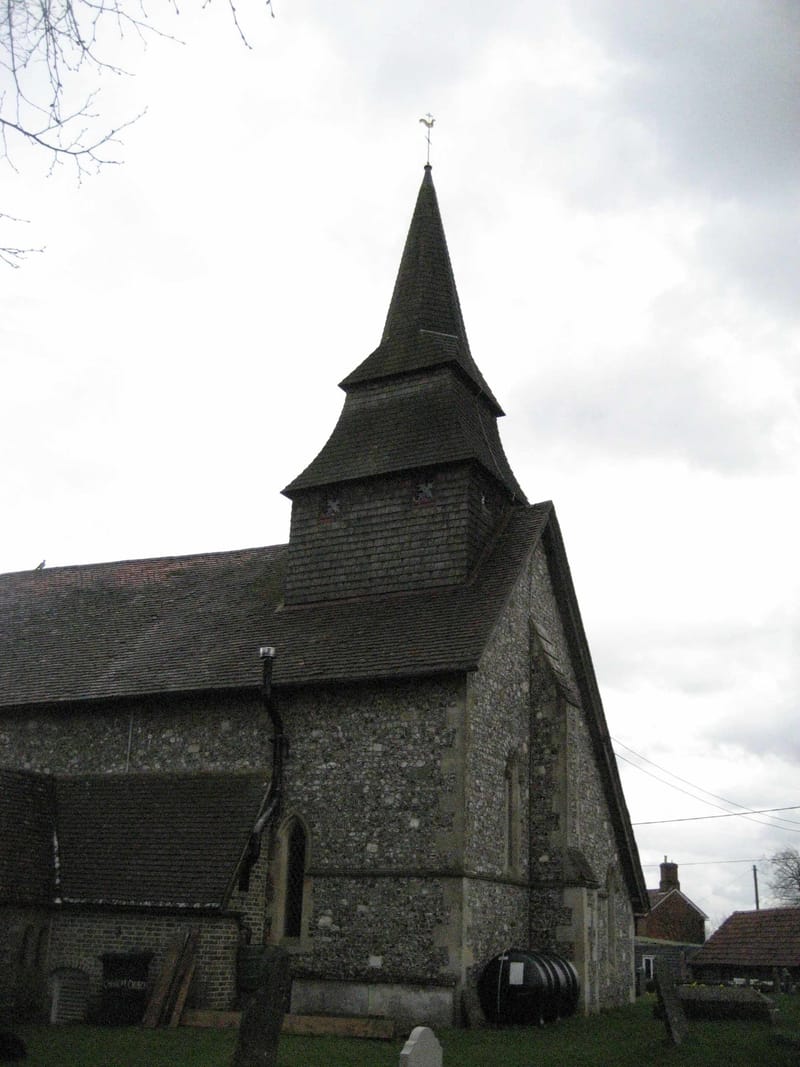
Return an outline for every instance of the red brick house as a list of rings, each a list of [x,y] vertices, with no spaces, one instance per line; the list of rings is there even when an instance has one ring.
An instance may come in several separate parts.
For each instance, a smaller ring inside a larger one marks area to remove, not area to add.
[[[659,889],[648,889],[650,908],[649,912],[636,918],[636,933],[635,948],[637,973],[641,984],[653,979],[658,960],[666,960],[679,974],[687,975],[687,962],[705,939],[706,914],[681,891],[677,864],[668,861],[666,857],[660,868]]]
[[[650,912],[636,919],[636,936],[645,938],[701,945],[705,940],[705,924],[708,916],[681,891],[677,864],[668,862],[666,858],[660,866],[661,875],[659,889],[648,889]]]

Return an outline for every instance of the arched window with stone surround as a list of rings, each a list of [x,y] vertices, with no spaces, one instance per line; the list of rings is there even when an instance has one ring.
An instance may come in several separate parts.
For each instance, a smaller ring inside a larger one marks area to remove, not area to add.
[[[503,786],[504,790],[504,866],[507,873],[519,873],[521,861],[520,853],[521,839],[521,795],[519,754],[515,752],[508,757],[505,769]]]
[[[307,875],[310,859],[310,846],[308,830],[302,818],[296,814],[290,814],[282,824],[278,832],[273,873],[275,892],[271,921],[273,939],[280,941],[298,942],[308,937],[308,922],[310,911],[310,881]]]
[[[607,935],[609,958],[614,959],[616,955],[617,945],[617,914],[618,878],[613,865],[608,866],[606,878],[606,903],[607,925]]]
[[[284,913],[283,933],[285,937],[300,938],[302,931],[302,926],[305,880],[307,843],[305,831],[299,819],[293,819],[287,828],[285,843],[286,857],[285,878]]]

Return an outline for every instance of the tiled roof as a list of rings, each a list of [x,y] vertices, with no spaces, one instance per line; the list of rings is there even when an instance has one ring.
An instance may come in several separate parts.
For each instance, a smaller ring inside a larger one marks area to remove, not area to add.
[[[55,800],[52,781],[46,777],[28,772],[0,768],[0,899],[0,904],[23,904],[41,905],[51,900],[53,889],[54,844],[54,822]]]
[[[55,897],[63,903],[71,903],[212,909],[221,907],[253,829],[266,788],[264,774],[153,774],[101,775],[56,779],[59,866]]]
[[[750,911],[734,912],[705,943],[692,961],[693,966],[703,966],[800,967],[800,906]]]
[[[442,590],[423,589],[413,595],[377,597],[281,609],[280,602],[286,546],[216,554],[21,572],[0,577],[0,706],[17,706],[209,690],[256,688],[260,682],[259,645],[277,646],[274,676],[276,685],[427,674],[476,667],[496,619],[527,556],[551,514],[550,503],[512,509],[509,520],[472,583]]]
[[[260,673],[256,650],[263,641],[266,619],[281,595],[285,546],[234,552],[37,570],[0,576],[0,706],[34,704],[257,685]]]

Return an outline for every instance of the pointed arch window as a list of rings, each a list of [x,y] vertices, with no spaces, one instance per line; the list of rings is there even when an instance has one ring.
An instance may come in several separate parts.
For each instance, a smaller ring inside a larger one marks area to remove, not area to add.
[[[291,938],[300,938],[302,930],[307,843],[305,830],[299,820],[294,819],[288,829],[286,840],[285,890],[283,936]]]
[[[507,760],[504,777],[504,863],[506,871],[510,873],[518,873],[521,865],[521,797],[520,764],[519,755],[515,751]]]

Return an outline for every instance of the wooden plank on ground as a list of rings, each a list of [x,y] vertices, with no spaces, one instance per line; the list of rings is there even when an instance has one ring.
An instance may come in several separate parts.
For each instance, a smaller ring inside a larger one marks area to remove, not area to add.
[[[182,931],[173,941],[168,948],[160,971],[145,1010],[142,1022],[143,1026],[152,1028],[158,1026],[164,1006],[172,985],[175,971],[183,951],[188,934]]]
[[[171,1027],[177,1026],[187,998],[189,989],[196,965],[196,958],[200,935],[200,927],[194,927],[188,935],[175,971],[174,978],[162,1015],[162,1020]]]
[[[377,1017],[358,1017],[293,1015],[289,1014],[284,1017],[283,1032],[288,1034],[312,1036],[335,1036],[387,1040],[393,1040],[397,1034],[394,1020]]]
[[[397,1028],[393,1019],[374,1017],[310,1016],[289,1014],[284,1017],[282,1032],[297,1035],[332,1036],[344,1036],[384,1040],[394,1040],[397,1035]],[[218,1028],[238,1028],[242,1013],[194,1009],[187,1009],[182,1014],[180,1022],[183,1026]]]
[[[182,1014],[180,1022],[183,1026],[206,1028],[238,1028],[241,1020],[241,1012],[235,1011],[220,1011],[197,1009],[187,1009]]]

